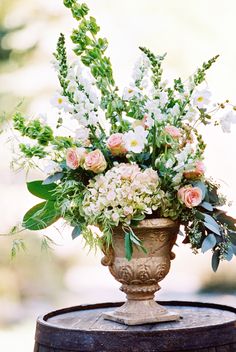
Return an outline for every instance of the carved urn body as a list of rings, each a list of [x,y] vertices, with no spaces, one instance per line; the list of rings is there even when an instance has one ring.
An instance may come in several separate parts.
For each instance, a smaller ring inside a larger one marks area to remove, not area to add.
[[[138,226],[133,229],[135,233],[143,243],[144,246],[147,250],[147,254],[140,250],[134,245],[132,258],[129,262],[125,257],[124,240],[124,234],[122,228],[118,227],[114,229],[113,238],[113,247],[108,249],[105,253],[105,257],[102,260],[102,264],[108,266],[110,271],[114,278],[122,284],[120,289],[127,295],[127,301],[120,307],[113,312],[103,314],[104,318],[129,325],[133,325],[158,322],[166,321],[179,320],[178,314],[168,311],[154,301],[154,293],[160,289],[159,283],[168,273],[170,269],[170,261],[176,256],[171,251],[176,240],[179,228],[178,223],[166,218],[159,219],[149,219],[141,221]]]

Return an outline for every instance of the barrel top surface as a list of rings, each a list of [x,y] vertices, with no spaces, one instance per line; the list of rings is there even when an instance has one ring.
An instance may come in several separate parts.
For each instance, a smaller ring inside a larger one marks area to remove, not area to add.
[[[140,331],[151,332],[180,330],[199,329],[207,327],[215,327],[219,325],[232,324],[236,325],[236,309],[231,307],[215,304],[192,302],[173,302],[157,302],[173,311],[178,312],[181,317],[180,321],[132,326],[128,326],[107,320],[102,317],[102,313],[110,311],[121,305],[123,303],[106,303],[90,305],[85,305],[63,309],[48,314],[38,319],[38,323],[59,329],[73,330],[96,332],[100,331],[107,332],[136,332]]]

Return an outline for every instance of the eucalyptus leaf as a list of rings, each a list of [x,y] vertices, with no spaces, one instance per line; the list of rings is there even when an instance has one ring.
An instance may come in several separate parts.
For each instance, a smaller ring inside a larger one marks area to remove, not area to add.
[[[208,214],[204,214],[204,218],[206,222],[212,225],[217,228],[219,228],[219,226],[217,222],[215,221],[213,217]]]
[[[218,228],[211,224],[206,222],[204,222],[205,227],[207,228],[218,235],[221,236],[219,229],[219,226]]]
[[[231,261],[234,255],[234,251],[232,247],[230,245],[227,250],[227,254],[226,252],[225,258],[227,261]]]
[[[61,179],[64,175],[64,173],[62,172],[58,172],[56,173],[52,175],[51,175],[44,180],[42,184],[42,185],[46,185],[51,184]]]
[[[213,211],[214,210],[211,204],[205,201],[201,203],[200,206],[209,211]]]
[[[236,233],[232,231],[229,231],[229,236],[230,240],[234,246],[235,244],[236,246]]]
[[[202,253],[204,253],[211,249],[215,246],[217,242],[215,237],[212,233],[208,235],[204,240],[202,244],[201,249]]]
[[[71,235],[72,237],[72,239],[74,239],[78,237],[81,233],[81,229],[80,226],[78,226],[74,227],[74,228]]]
[[[56,198],[54,191],[55,191],[57,186],[55,183],[47,184],[43,184],[43,181],[41,180],[38,180],[30,182],[27,183],[27,187],[30,193],[31,193],[37,197],[47,200],[55,200]]]
[[[218,268],[220,260],[220,253],[218,250],[214,252],[212,256],[212,268],[214,272],[216,272]]]

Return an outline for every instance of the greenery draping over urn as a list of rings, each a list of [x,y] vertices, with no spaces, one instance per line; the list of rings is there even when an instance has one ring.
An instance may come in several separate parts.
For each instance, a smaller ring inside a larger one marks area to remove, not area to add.
[[[127,260],[131,259],[133,246],[146,250],[135,232],[134,226],[144,219],[152,217],[164,217],[179,221],[184,226],[185,234],[184,243],[190,243],[194,252],[212,250],[212,269],[217,270],[220,260],[231,260],[236,251],[236,231],[235,220],[226,214],[221,208],[227,201],[219,190],[219,185],[205,175],[204,152],[206,145],[198,129],[199,125],[221,126],[224,132],[230,132],[230,125],[236,122],[235,107],[228,102],[212,104],[211,95],[205,83],[206,72],[216,60],[217,55],[205,63],[187,80],[183,81],[179,78],[169,83],[162,78],[162,65],[165,55],[155,55],[148,49],[140,47],[141,55],[134,68],[130,85],[121,94],[115,83],[110,59],[106,55],[107,39],[99,36],[100,28],[93,17],[88,17],[89,10],[86,4],[80,4],[73,0],[64,0],[65,6],[69,8],[79,25],[72,32],[71,39],[74,44],[74,62],[68,60],[64,35],[60,34],[58,41],[53,64],[59,78],[60,88],[53,98],[52,103],[57,111],[57,121],[43,117],[28,119],[18,112],[13,116],[14,128],[23,138],[16,156],[15,164],[19,167],[45,167],[46,179],[27,183],[28,191],[43,200],[24,215],[23,227],[30,230],[41,230],[62,218],[73,227],[72,238],[82,235],[90,245],[112,245],[112,230],[119,225],[123,227],[125,234],[124,242]]]

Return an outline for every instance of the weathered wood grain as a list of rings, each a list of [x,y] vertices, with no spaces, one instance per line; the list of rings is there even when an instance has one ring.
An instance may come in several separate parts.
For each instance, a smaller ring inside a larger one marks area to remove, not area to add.
[[[180,314],[182,318],[180,321],[155,324],[151,324],[134,326],[128,326],[106,320],[101,317],[102,312],[111,310],[120,305],[122,303],[108,303],[74,307],[65,309],[50,313],[38,319],[35,340],[36,340],[34,352],[131,352],[229,352],[236,351],[236,309],[220,305],[199,303],[183,302],[161,302],[161,304]]]

